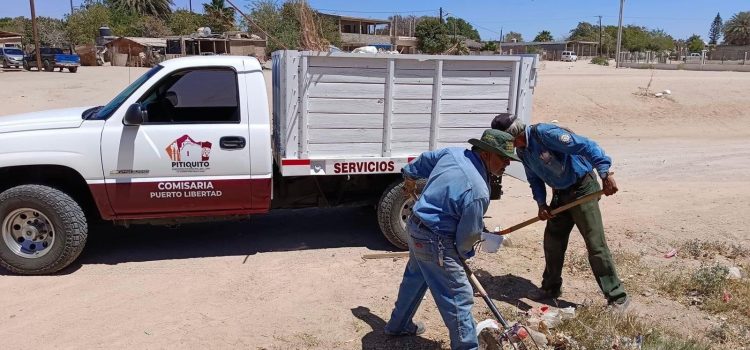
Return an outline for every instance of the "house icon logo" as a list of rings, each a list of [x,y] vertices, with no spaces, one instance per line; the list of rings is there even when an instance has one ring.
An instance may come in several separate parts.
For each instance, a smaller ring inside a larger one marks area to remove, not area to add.
[[[173,170],[184,172],[201,172],[207,170],[210,166],[209,162],[212,145],[212,143],[207,141],[195,141],[188,135],[183,135],[166,147],[166,153],[171,161]]]

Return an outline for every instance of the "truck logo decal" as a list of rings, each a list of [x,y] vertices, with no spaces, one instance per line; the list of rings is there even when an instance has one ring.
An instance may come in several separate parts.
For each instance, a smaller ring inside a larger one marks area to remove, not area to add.
[[[195,141],[188,135],[183,135],[166,147],[166,152],[170,159],[173,170],[179,172],[202,172],[208,170],[210,166],[209,162],[212,143],[207,141]]]

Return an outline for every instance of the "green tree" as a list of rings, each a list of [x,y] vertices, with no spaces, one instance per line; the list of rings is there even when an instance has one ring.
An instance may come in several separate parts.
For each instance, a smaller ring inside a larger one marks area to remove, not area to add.
[[[105,0],[105,4],[110,6],[112,8],[117,8],[132,11],[141,15],[149,15],[163,18],[167,18],[171,12],[171,6],[173,6],[173,0]]]
[[[496,42],[492,41],[489,41],[484,43],[481,49],[481,51],[488,51],[497,52],[499,48],[498,44]]]
[[[576,28],[572,29],[570,32],[569,40],[580,41],[599,41],[599,28],[587,22],[579,22]]]
[[[447,34],[446,26],[441,23],[437,18],[429,18],[431,19],[426,19],[417,24],[415,31],[415,35],[418,41],[418,49],[424,53],[433,54],[443,53],[449,47],[449,38]]]
[[[740,12],[734,15],[730,20],[726,22],[723,30],[724,38],[724,43],[732,45],[750,45],[750,10],[745,12]]]
[[[479,33],[472,25],[463,19],[454,17],[447,17],[445,24],[450,35],[456,35],[460,36],[477,41],[481,41]]]
[[[98,3],[84,5],[81,9],[76,11],[66,19],[68,36],[72,44],[93,44],[99,28],[103,25],[111,25],[110,20],[110,9],[105,4]]]
[[[647,45],[646,44],[646,49],[653,51],[669,51],[675,49],[675,44],[674,39],[663,30],[659,29],[649,31],[649,41]]]
[[[209,21],[209,25],[213,31],[224,32],[235,29],[235,8],[227,6],[224,0],[212,0],[209,3],[203,4],[204,14]]]
[[[633,52],[644,51],[648,48],[650,41],[650,37],[645,27],[637,26],[633,25],[629,25],[623,28],[622,41],[622,46],[628,51]]]
[[[523,42],[523,39],[521,34],[516,32],[511,31],[504,36],[503,41],[504,42],[512,42],[514,38],[518,42]]]
[[[691,52],[700,52],[704,49],[705,45],[703,40],[699,35],[695,34],[694,34],[688,38],[687,41],[688,50]]]
[[[283,48],[296,49],[300,48],[301,29],[299,21],[299,7],[302,3],[295,0],[289,0],[280,5],[273,0],[261,0],[253,3],[250,15],[253,21],[257,26],[252,25],[243,21],[243,26],[249,32],[260,36],[265,37],[264,31],[274,38],[267,38],[267,48],[269,53]],[[341,42],[338,26],[333,19],[318,14],[315,19],[320,26],[323,38],[327,40],[333,45],[338,46]]]
[[[718,12],[711,25],[709,33],[709,44],[713,45],[717,44],[720,37],[721,37],[721,33],[723,28],[723,20]]]
[[[550,42],[554,40],[552,36],[550,31],[544,30],[540,32],[539,32],[533,41],[536,42]]]
[[[174,35],[187,35],[195,32],[200,27],[205,26],[207,22],[204,16],[185,10],[177,10],[170,15],[167,25]]]
[[[158,38],[167,36],[172,35],[172,31],[167,25],[164,20],[153,16],[145,16],[137,23],[137,27],[140,33],[137,35],[144,37],[149,37]]]

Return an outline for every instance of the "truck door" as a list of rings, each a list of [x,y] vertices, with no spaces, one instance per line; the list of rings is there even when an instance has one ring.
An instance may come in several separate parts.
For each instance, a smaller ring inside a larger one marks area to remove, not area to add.
[[[176,216],[244,214],[252,211],[252,189],[250,177],[250,151],[248,145],[248,127],[245,77],[241,67],[191,67],[163,74],[159,80],[137,99],[145,115],[142,125],[124,125],[122,119],[127,105],[123,105],[113,117],[107,120],[102,136],[102,161],[107,194],[115,216],[121,219],[151,218]]]

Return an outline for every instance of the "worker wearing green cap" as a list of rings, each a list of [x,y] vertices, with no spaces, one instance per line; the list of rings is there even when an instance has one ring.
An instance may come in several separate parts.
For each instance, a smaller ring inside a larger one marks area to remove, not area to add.
[[[489,173],[500,177],[511,160],[519,160],[514,153],[513,137],[505,132],[487,129],[480,138],[467,141],[473,146],[471,150],[460,148],[447,148],[424,153],[402,169],[405,180],[404,189],[407,195],[414,195],[416,179],[427,179],[426,185],[414,206],[413,213],[407,224],[410,254],[393,312],[385,330],[387,335],[417,335],[424,332],[424,326],[412,320],[428,288],[449,331],[452,349],[477,349],[478,343],[474,320],[470,311],[473,305],[473,292],[461,260],[474,256],[474,245],[480,238],[484,227],[482,218],[489,205]]]

